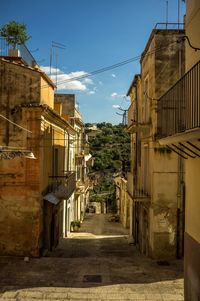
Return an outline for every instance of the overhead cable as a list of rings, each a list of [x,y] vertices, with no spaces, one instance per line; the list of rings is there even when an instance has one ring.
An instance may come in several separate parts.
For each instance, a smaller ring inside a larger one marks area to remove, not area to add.
[[[30,132],[28,133],[32,133],[33,132],[29,130],[11,121],[11,120],[0,114],[0,118],[1,117],[9,122],[14,125],[20,128],[25,131]]]
[[[141,59],[142,55],[139,55],[134,57],[109,66],[87,73],[83,75],[74,77],[64,80],[58,82],[57,84],[60,85],[77,80],[86,78],[101,73],[117,68],[130,63]],[[156,48],[151,51],[147,52],[143,57],[148,56],[159,51],[167,48],[173,44],[175,44],[178,42],[176,41],[169,44],[169,45],[164,47],[160,47]],[[41,88],[45,88],[49,86],[46,84],[42,86],[41,87]]]

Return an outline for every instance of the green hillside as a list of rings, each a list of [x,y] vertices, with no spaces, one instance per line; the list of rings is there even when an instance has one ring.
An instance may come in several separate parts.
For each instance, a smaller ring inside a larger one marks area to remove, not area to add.
[[[94,189],[91,195],[91,200],[98,201],[106,198],[112,203],[115,198],[115,186],[113,182],[113,175],[121,172],[128,169],[130,160],[130,135],[124,131],[124,126],[121,124],[117,125],[113,125],[110,123],[106,123],[105,122],[97,124],[97,130],[95,131],[91,130],[87,128],[91,125],[86,123],[86,132],[89,137],[90,151],[94,159],[95,157],[94,166],[90,170],[90,176],[94,182]]]

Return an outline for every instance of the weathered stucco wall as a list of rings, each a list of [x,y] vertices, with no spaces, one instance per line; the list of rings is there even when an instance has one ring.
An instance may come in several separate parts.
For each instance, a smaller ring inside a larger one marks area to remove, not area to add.
[[[35,145],[31,144],[37,160],[32,160],[25,158],[15,158],[11,160],[1,160],[0,169],[0,206],[1,210],[0,223],[0,254],[4,255],[37,256],[39,255],[39,244],[42,227],[41,199],[40,194],[40,162],[39,149],[35,150]],[[10,141],[10,145],[20,145],[22,148],[29,149],[30,146],[27,134],[23,135],[21,129],[14,127],[10,123],[6,125],[9,127]],[[26,122],[20,124],[25,127],[27,127],[27,117],[29,120],[29,129],[35,133],[39,133],[40,125],[38,122],[34,123],[31,119],[38,117],[38,111],[35,116],[32,112],[28,115],[21,109],[21,120]],[[1,123],[0,128],[4,128],[5,125]],[[37,143],[35,139],[33,143]]]
[[[62,222],[62,203],[57,209],[48,202],[43,200],[43,197],[54,189],[55,183],[54,179],[49,177],[55,175],[55,170],[57,170],[57,175],[62,175],[65,168],[65,158],[67,161],[67,146],[64,132],[67,126],[66,122],[48,107],[53,107],[53,87],[50,83],[48,88],[42,88],[49,82],[44,80],[40,72],[24,66],[0,60],[0,72],[1,76],[0,87],[0,97],[1,113],[12,121],[29,130],[27,131],[22,129],[5,120],[1,120],[0,125],[0,130],[2,134],[0,137],[0,145],[11,148],[23,149],[32,151],[36,159],[34,160],[22,157],[17,157],[11,160],[1,160],[0,169],[0,208],[1,212],[0,221],[0,254],[5,255],[30,256],[39,256],[42,248],[49,247],[52,243],[56,244],[62,232],[61,226]],[[41,106],[47,104],[50,106]]]
[[[46,104],[53,109],[54,109],[54,88],[46,82],[46,80],[41,76],[41,87],[40,94],[41,92],[40,99],[40,103],[42,104]]]
[[[74,117],[75,111],[75,95],[73,94],[55,94],[55,102],[58,103],[62,103],[62,113],[65,114],[69,114],[70,117]]]
[[[200,34],[200,1],[198,0],[187,0],[186,3],[186,34],[189,38],[191,43],[194,47],[200,48],[200,44],[199,40]],[[194,64],[200,60],[200,51],[196,51],[190,47],[187,41],[186,42],[186,71],[193,67]]]
[[[179,177],[178,179],[179,171],[178,158],[176,154],[170,153],[167,149],[161,148],[155,140],[157,128],[157,115],[156,100],[174,84],[181,76],[184,72],[184,44],[176,42],[185,34],[183,30],[157,30],[153,30],[141,59],[141,81],[139,77],[137,83],[132,89],[129,94],[132,98],[136,98],[135,90],[137,90],[138,110],[138,120],[136,126],[132,128],[132,133],[137,132],[136,147],[135,151],[133,142],[131,147],[137,154],[137,181],[136,194],[140,195],[134,208],[135,221],[133,221],[135,238],[139,245],[141,252],[156,258],[164,259],[176,256],[177,246],[177,227],[178,193]],[[131,159],[134,160],[134,154]],[[180,231],[184,231],[181,227]]]
[[[200,158],[193,159],[189,158],[186,162],[186,173],[185,177],[186,181],[186,232],[190,235],[198,242],[200,242],[200,189],[199,180],[200,162]]]

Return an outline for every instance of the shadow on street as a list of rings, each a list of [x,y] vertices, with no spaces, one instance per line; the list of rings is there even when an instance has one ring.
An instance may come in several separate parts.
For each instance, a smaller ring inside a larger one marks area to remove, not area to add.
[[[88,214],[82,224],[79,232],[70,234],[68,238],[61,239],[59,246],[45,257],[37,258],[30,258],[30,262],[24,262],[23,258],[9,257],[0,257],[0,281],[1,293],[12,291],[14,292],[20,289],[36,288],[53,290],[57,288],[91,288],[120,286],[122,288],[128,287],[136,291],[147,288],[159,292],[167,287],[170,291],[175,290],[181,291],[183,286],[183,267],[182,260],[174,260],[169,262],[169,265],[158,265],[157,261],[148,258],[140,254],[134,245],[128,245],[128,230],[122,228],[120,223],[109,222],[107,215]]]

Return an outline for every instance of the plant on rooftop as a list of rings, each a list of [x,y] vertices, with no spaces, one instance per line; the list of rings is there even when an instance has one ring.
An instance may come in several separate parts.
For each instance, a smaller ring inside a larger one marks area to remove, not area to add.
[[[11,45],[12,45],[13,49],[16,49],[16,46],[21,44],[25,44],[29,39],[26,32],[26,24],[22,23],[21,24],[17,22],[14,19],[7,24],[3,25],[0,30],[0,36],[5,37],[8,44]]]

